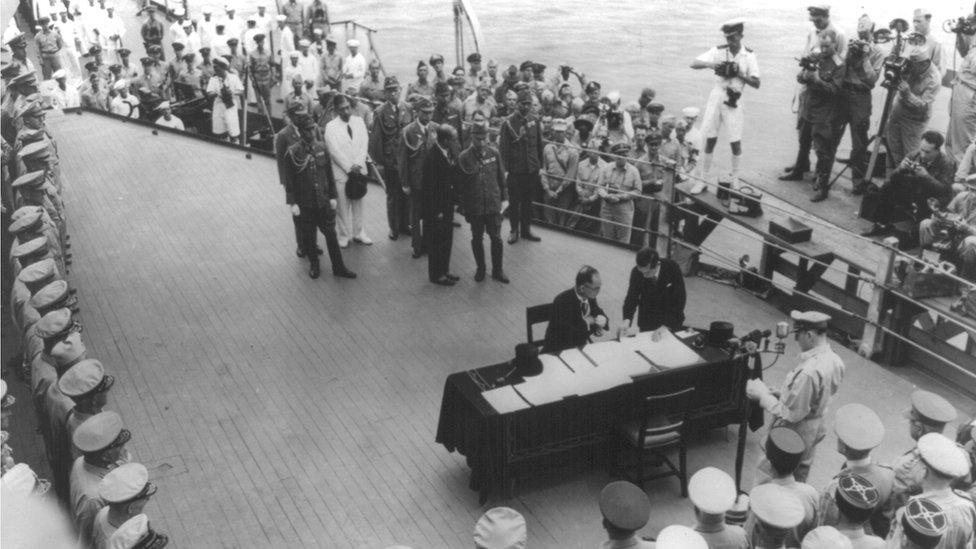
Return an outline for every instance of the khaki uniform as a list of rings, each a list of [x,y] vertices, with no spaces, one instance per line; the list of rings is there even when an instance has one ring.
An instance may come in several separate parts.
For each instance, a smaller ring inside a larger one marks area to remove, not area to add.
[[[948,527],[940,542],[934,549],[965,549],[976,546],[974,542],[974,529],[976,529],[976,507],[968,495],[962,492],[947,489],[938,491],[925,492],[920,495],[941,507],[946,516]],[[891,531],[888,537],[889,542],[903,539],[904,535],[901,518],[906,508],[902,507],[897,512],[891,526]]]

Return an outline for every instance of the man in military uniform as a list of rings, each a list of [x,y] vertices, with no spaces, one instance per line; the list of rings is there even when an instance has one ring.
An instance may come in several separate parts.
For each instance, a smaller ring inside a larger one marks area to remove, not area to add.
[[[465,75],[465,89],[476,90],[483,83],[485,83],[487,76],[485,72],[481,69],[482,57],[480,53],[475,52],[468,55],[466,59],[469,64],[469,69]]]
[[[893,523],[894,527],[888,538],[888,547],[895,549],[932,549],[940,543],[948,529],[948,518],[946,514],[938,504],[928,499],[919,497],[910,498],[906,505],[898,510]]]
[[[536,242],[542,240],[531,232],[532,202],[541,189],[540,171],[543,157],[542,128],[538,118],[530,113],[533,103],[533,93],[527,89],[518,93],[518,110],[502,122],[499,144],[499,152],[502,158],[502,164],[507,172],[507,186],[512,202],[509,208],[510,234],[508,241],[512,245],[521,238]]]
[[[52,388],[56,387],[60,394],[69,399],[72,405],[68,414],[63,419],[68,441],[72,440],[73,434],[84,421],[102,412],[107,403],[108,393],[114,384],[116,378],[105,373],[104,368],[100,361],[92,359],[85,359],[72,366],[63,373],[56,384],[52,384]],[[80,456],[80,450],[72,448],[73,459]],[[55,395],[49,390],[49,400]]]
[[[328,87],[337,91],[342,91],[342,80],[344,65],[344,58],[336,51],[337,41],[333,35],[325,36],[326,52],[321,55],[318,60],[318,74],[317,87]]]
[[[454,199],[461,174],[457,165],[457,134],[452,125],[441,124],[436,127],[436,147],[431,148],[423,164],[422,179],[422,210],[428,250],[428,270],[429,280],[437,285],[452,286],[460,279],[449,271],[450,257],[453,240],[453,225]]]
[[[145,9],[147,19],[143,24],[141,28],[141,36],[143,40],[144,48],[148,51],[149,47],[153,45],[161,46],[165,29],[162,23],[155,18],[155,7],[150,3]]]
[[[843,535],[849,539],[852,549],[883,549],[885,545],[883,538],[865,533],[867,522],[880,504],[880,498],[877,490],[869,480],[855,473],[845,472],[838,477],[833,492],[824,496],[833,499],[838,511],[838,522],[836,527]]]
[[[397,165],[399,172],[399,180],[402,190],[409,198],[410,221],[413,258],[419,258],[426,252],[424,241],[421,215],[422,211],[421,195],[422,187],[422,167],[427,154],[436,141],[436,125],[431,125],[431,119],[434,109],[432,102],[424,95],[415,102],[416,119],[403,128],[397,151]]]
[[[294,117],[302,115],[309,115],[308,111],[301,102],[293,102],[286,105],[285,115],[286,125],[274,135],[273,146],[275,153],[280,184],[284,185],[287,177],[286,173],[288,168],[287,157],[287,152],[290,147],[302,139],[298,128],[295,124]],[[292,215],[293,224],[295,230],[296,254],[300,259],[306,256],[302,234],[302,228],[299,215]],[[316,244],[316,253],[321,254],[322,252]]]
[[[422,60],[418,62],[416,72],[417,76],[417,80],[408,85],[405,99],[412,102],[414,96],[423,96],[432,100],[434,96],[434,89],[433,85],[429,80],[429,68],[425,62]]]
[[[840,358],[829,346],[826,333],[829,316],[815,311],[804,312],[792,311],[791,316],[794,323],[793,331],[801,352],[799,365],[788,374],[781,390],[774,394],[761,380],[750,380],[747,384],[746,391],[749,398],[758,401],[759,405],[772,415],[771,427],[788,426],[797,431],[803,439],[806,448],[801,462],[795,473],[796,479],[802,482],[806,480],[817,445],[825,436],[824,413],[843,378],[845,367]],[[769,463],[760,463],[760,470],[766,469]]]
[[[806,115],[811,127],[813,146],[817,156],[816,173],[812,202],[821,202],[827,198],[837,142],[835,135],[835,125],[841,97],[841,85],[846,72],[844,61],[837,54],[836,32],[828,30],[820,34],[820,52],[816,67],[804,65],[797,77],[797,81],[807,86]]]
[[[335,228],[336,209],[338,205],[336,184],[332,174],[331,158],[324,142],[318,138],[319,129],[307,113],[294,113],[291,121],[298,129],[301,139],[288,148],[285,159],[284,184],[287,204],[291,207],[292,216],[298,216],[303,243],[300,247],[308,252],[316,249],[315,238],[317,228],[325,237],[334,276],[355,279],[355,274],[344,265]],[[305,253],[310,261],[309,277],[316,279],[320,273],[318,253]]]
[[[488,132],[485,124],[476,124],[470,129],[471,144],[459,157],[459,167],[465,176],[458,192],[465,216],[471,227],[472,236],[471,245],[476,264],[475,280],[479,282],[484,280],[486,272],[485,255],[483,245],[483,238],[486,231],[489,237],[492,268],[492,278],[503,283],[508,283],[509,279],[503,270],[503,246],[500,234],[502,219],[502,214],[508,205],[508,193],[500,157],[497,151],[488,144]]]
[[[648,523],[650,512],[650,501],[647,495],[641,488],[627,481],[615,481],[606,485],[601,492],[599,500],[599,505],[603,520],[603,527],[606,531],[609,539],[600,546],[604,549],[620,549],[624,548],[645,549],[653,549],[655,544],[639,538],[636,533]]]
[[[786,544],[790,547],[798,547],[805,535],[817,525],[817,511],[819,495],[816,489],[811,485],[798,481],[794,477],[794,473],[799,465],[805,449],[804,441],[796,431],[788,427],[781,426],[770,429],[765,445],[765,453],[772,478],[767,481],[757,481],[757,483],[769,483],[782,487],[797,498],[803,508],[803,519],[787,533]],[[746,522],[744,529],[754,544],[762,546],[763,532],[757,525],[754,515]]]
[[[715,84],[708,98],[702,120],[702,130],[706,140],[702,163],[701,177],[707,180],[710,176],[713,154],[720,129],[724,126],[728,135],[732,154],[731,160],[732,174],[735,184],[737,182],[742,151],[741,146],[743,127],[743,107],[741,99],[745,85],[758,89],[760,85],[759,67],[754,52],[742,45],[744,22],[738,18],[724,23],[721,28],[726,40],[726,44],[714,47],[696,58],[690,66],[694,69],[711,69],[716,73]]]
[[[435,108],[431,118],[433,122],[443,125],[449,125],[455,128],[458,136],[462,135],[461,111],[452,104],[452,91],[450,85],[446,82],[437,82],[434,87],[435,91]]]
[[[369,63],[367,76],[357,91],[358,95],[366,100],[375,104],[386,100],[385,81],[380,78],[381,68],[378,59],[373,58]],[[396,90],[399,94],[399,85]]]
[[[35,40],[41,61],[42,68],[42,72],[44,79],[50,79],[52,74],[56,71],[62,68],[61,63],[61,50],[64,44],[59,33],[52,30],[47,17],[43,17],[38,20],[41,30],[35,36]]]
[[[954,421],[957,416],[955,408],[945,399],[937,394],[922,390],[916,390],[910,397],[911,407],[905,414],[909,422],[909,434],[914,441],[918,441],[923,436],[930,433],[943,433],[948,423]],[[922,481],[925,473],[925,466],[921,458],[919,446],[916,446],[898,458],[893,464],[894,476],[891,500],[889,504],[891,509],[896,509],[902,506],[909,497],[920,493]]]
[[[693,503],[697,522],[694,528],[705,540],[711,549],[750,549],[751,545],[742,526],[725,524],[725,513],[734,506],[736,498],[736,487],[733,479],[722,470],[712,467],[705,467],[694,474],[689,481],[688,488],[689,497]]]
[[[387,216],[390,240],[397,240],[400,234],[409,234],[410,212],[408,198],[401,185],[397,153],[403,128],[410,123],[411,115],[409,107],[399,99],[400,87],[396,76],[387,76],[384,82],[385,102],[374,112],[373,123],[370,133],[370,157],[382,167],[386,191]]]
[[[851,155],[849,160],[852,174],[852,182],[855,195],[864,193],[866,184],[865,180],[868,161],[868,133],[872,108],[872,91],[882,71],[884,56],[879,46],[874,43],[873,34],[874,24],[865,13],[858,21],[858,40],[849,48],[845,62],[846,68],[841,86],[840,99],[837,106],[836,133],[835,139],[839,142],[843,135],[845,126],[849,125],[851,140]]]
[[[916,47],[909,51],[908,61],[898,85],[886,130],[886,142],[889,168],[899,166],[905,156],[918,149],[931,117],[932,107],[940,87],[940,76],[926,49]]]
[[[251,73],[253,75],[255,84],[255,90],[260,99],[258,102],[261,114],[267,113],[270,108],[271,102],[271,89],[274,83],[274,79],[271,55],[266,50],[264,45],[266,36],[262,33],[256,33],[253,38],[256,45],[256,49],[248,54]]]
[[[786,541],[789,535],[804,519],[804,507],[797,495],[785,488],[776,484],[760,484],[752,489],[749,493],[750,508],[748,522],[755,525],[755,536],[757,540],[753,546],[757,548],[768,549],[783,549],[787,547]],[[790,548],[798,545],[789,545]]]
[[[873,410],[861,404],[854,403],[843,406],[837,410],[835,417],[835,433],[838,439],[838,451],[846,460],[845,465],[841,472],[832,479],[821,493],[818,515],[819,524],[835,526],[839,524],[840,520],[834,495],[838,485],[838,479],[845,474],[856,474],[868,480],[877,492],[879,501],[864,528],[866,534],[874,534],[884,538],[889,530],[892,509],[888,512],[888,505],[894,484],[894,473],[893,468],[873,462],[870,452],[882,442],[885,434],[884,426],[880,418]]]
[[[96,515],[93,523],[91,544],[97,549],[110,548],[109,541],[115,532],[130,519],[142,513],[145,506],[158,489],[150,480],[147,468],[141,463],[126,463],[108,472],[99,484],[98,493],[105,505]]]
[[[280,13],[285,16],[285,24],[291,31],[293,37],[296,41],[305,35],[305,27],[306,23],[304,7],[295,0],[291,0],[280,5]],[[293,45],[297,46],[297,42]]]
[[[129,462],[130,456],[125,446],[131,438],[131,433],[124,428],[121,416],[113,411],[105,411],[90,418],[80,425],[72,437],[73,445],[84,454],[75,460],[70,475],[70,509],[73,522],[81,540],[86,543],[91,539],[95,516],[104,504],[100,497],[98,488],[101,480],[109,471],[122,464]]]

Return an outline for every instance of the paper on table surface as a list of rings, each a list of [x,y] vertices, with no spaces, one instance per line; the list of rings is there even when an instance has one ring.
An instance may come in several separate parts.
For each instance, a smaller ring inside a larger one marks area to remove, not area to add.
[[[518,391],[527,400],[534,405],[541,405],[560,400],[565,397],[576,395],[575,382],[575,375],[555,356],[556,361],[545,365],[542,373],[537,376],[527,377],[524,382],[515,386]]]
[[[573,371],[579,373],[596,367],[593,364],[579,349],[572,348],[563,351],[559,355],[563,362],[570,367]]]
[[[608,368],[601,367],[588,370],[574,375],[574,380],[576,384],[576,393],[581,396],[590,394],[602,391],[626,384],[633,383],[631,377],[619,371]]]
[[[599,369],[608,369],[627,376],[637,376],[651,372],[652,367],[648,362],[634,351],[621,343],[616,341],[608,341],[588,345],[583,348],[583,352],[596,363]]]
[[[512,386],[508,385],[500,387],[482,392],[482,397],[500,414],[508,413],[528,408],[530,406],[517,394]]]
[[[627,338],[621,341],[621,345],[635,351],[639,351],[656,365],[662,368],[675,368],[705,362],[703,358],[667,330],[659,330],[660,339],[656,342],[652,340],[652,335],[656,332],[645,332],[631,338]]]

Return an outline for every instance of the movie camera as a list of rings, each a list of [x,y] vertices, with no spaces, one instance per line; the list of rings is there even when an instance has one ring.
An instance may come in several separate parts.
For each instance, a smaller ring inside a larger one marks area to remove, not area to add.
[[[943,30],[947,33],[963,34],[969,36],[976,35],[976,15],[971,15],[967,17],[960,17],[956,20],[946,20],[943,24]]]

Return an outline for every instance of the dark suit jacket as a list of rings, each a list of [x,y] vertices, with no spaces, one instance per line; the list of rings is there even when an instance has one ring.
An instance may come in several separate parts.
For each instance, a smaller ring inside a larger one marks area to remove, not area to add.
[[[542,351],[548,353],[558,352],[570,348],[584,346],[589,340],[590,330],[583,318],[580,309],[580,301],[576,294],[575,288],[571,288],[557,295],[552,304],[550,320],[547,327]],[[605,315],[595,299],[589,299],[590,316]]]
[[[452,219],[455,189],[461,174],[456,161],[449,162],[439,146],[435,145],[431,149],[424,162],[422,176],[422,218],[426,222],[435,220],[439,214],[446,219]]]
[[[623,318],[632,319],[636,310],[638,312],[637,325],[641,331],[653,330],[663,325],[675,332],[684,322],[684,311],[686,300],[686,294],[684,282],[680,269],[674,261],[667,259],[661,259],[661,268],[656,282],[644,277],[635,266],[632,270],[628,289],[623,306]]]
[[[436,146],[435,125],[428,124],[426,133],[422,128],[418,120],[414,120],[403,128],[397,151],[397,164],[401,186],[410,188],[412,192],[420,192],[421,187],[423,162],[431,148]]]

